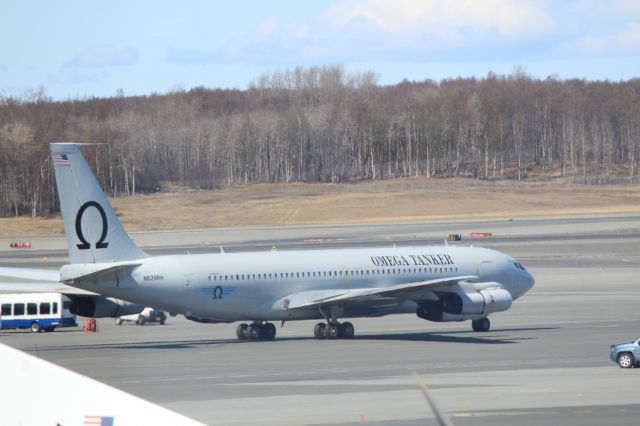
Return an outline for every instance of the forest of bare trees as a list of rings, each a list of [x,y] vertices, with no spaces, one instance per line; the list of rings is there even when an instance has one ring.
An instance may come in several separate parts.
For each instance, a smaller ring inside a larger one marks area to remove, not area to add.
[[[26,98],[0,98],[0,216],[25,214],[46,216],[57,209],[48,143],[55,141],[99,142],[107,145],[85,150],[104,188],[113,196],[150,192],[171,184],[210,189],[229,185],[262,182],[343,182],[365,179],[385,179],[414,176],[525,180],[540,175],[564,177],[567,183],[635,183],[639,182],[640,142],[640,80],[593,82],[581,80],[533,79],[518,67],[508,76],[489,75],[483,79],[461,78],[440,81],[406,82],[390,86],[379,85],[374,72],[347,74],[340,65],[280,71],[261,75],[245,90],[194,89],[159,95],[51,101],[42,90]]]

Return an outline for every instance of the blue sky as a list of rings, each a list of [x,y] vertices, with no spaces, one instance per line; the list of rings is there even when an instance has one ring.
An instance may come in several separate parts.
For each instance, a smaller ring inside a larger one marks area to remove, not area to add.
[[[535,77],[585,78],[591,80],[622,80],[640,76],[640,0],[448,0],[418,0],[222,1],[126,1],[112,0],[108,2],[7,0],[3,2],[0,17],[0,96],[28,97],[42,87],[54,99],[114,96],[119,88],[129,95],[160,93],[199,86],[243,89],[263,72],[300,66],[342,64],[348,72],[375,71],[381,84],[392,84],[403,80],[441,79],[462,76],[484,77],[490,70],[499,74],[509,74],[515,65],[522,65]]]

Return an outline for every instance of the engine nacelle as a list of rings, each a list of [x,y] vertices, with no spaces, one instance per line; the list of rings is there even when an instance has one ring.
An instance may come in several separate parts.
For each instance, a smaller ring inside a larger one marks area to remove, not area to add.
[[[471,318],[485,316],[495,312],[500,312],[510,309],[513,300],[511,294],[506,290],[502,288],[492,288],[468,293],[436,292],[438,299],[421,302],[416,312],[417,316],[424,319],[438,322],[455,321],[459,321]]]
[[[143,311],[145,307],[129,302],[114,298],[110,298],[98,296],[88,296],[68,295],[72,302],[69,309],[72,314],[86,317],[97,318],[118,317],[124,315],[138,314]]]

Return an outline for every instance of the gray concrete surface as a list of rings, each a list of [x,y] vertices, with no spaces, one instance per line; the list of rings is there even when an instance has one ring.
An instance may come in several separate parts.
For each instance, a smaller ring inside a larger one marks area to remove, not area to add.
[[[109,319],[100,320],[100,333],[87,335],[74,328],[43,334],[11,331],[0,332],[1,341],[209,424],[436,424],[411,374],[417,373],[429,386],[435,399],[456,425],[559,424],[579,425],[634,424],[640,413],[640,397],[637,391],[639,369],[622,370],[608,359],[610,344],[638,338],[640,302],[640,251],[639,218],[593,218],[570,227],[558,219],[539,219],[519,226],[520,237],[505,236],[481,242],[520,258],[536,277],[536,286],[507,312],[492,316],[492,331],[473,334],[468,323],[430,323],[411,315],[355,320],[356,338],[352,341],[317,341],[311,337],[313,322],[285,323],[275,342],[239,342],[234,339],[234,325],[203,325],[172,317],[167,325],[117,326]],[[329,241],[324,244],[366,243],[367,238],[377,242],[381,234],[368,228],[344,227],[344,242]],[[17,263],[26,267],[41,267],[40,250],[17,255],[13,252],[0,254],[0,264]],[[185,244],[151,249],[160,253],[203,249],[185,235]],[[275,242],[285,248],[313,243],[298,235]],[[393,235],[401,243],[410,241],[414,230],[399,225]],[[244,250],[253,244],[238,238],[234,249]],[[62,263],[65,253],[53,251],[48,254]],[[267,247],[271,241],[261,240],[257,245]]]
[[[465,220],[444,220],[424,222],[370,223],[343,225],[319,225],[272,227],[255,227],[162,231],[132,232],[131,235],[138,245],[149,248],[156,247],[216,247],[220,245],[231,246],[237,245],[294,244],[365,241],[370,242],[402,241],[415,239],[440,241],[451,233],[461,233],[467,240],[470,232],[479,231],[493,232],[495,237],[520,237],[527,236],[581,234],[586,232],[601,233],[622,230],[632,230],[640,233],[640,214],[620,214],[614,215],[562,217],[505,218],[499,219]],[[0,251],[15,252],[10,246],[10,242],[26,240],[32,243],[32,250],[59,250],[66,249],[66,239],[62,236],[35,236],[27,237],[3,235],[0,229]]]

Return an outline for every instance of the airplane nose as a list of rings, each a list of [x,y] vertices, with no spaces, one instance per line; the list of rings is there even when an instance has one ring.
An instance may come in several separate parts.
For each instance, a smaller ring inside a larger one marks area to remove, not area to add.
[[[524,278],[523,280],[526,287],[526,291],[527,291],[533,287],[535,283],[535,280],[533,276],[527,271],[523,271],[524,273]]]

